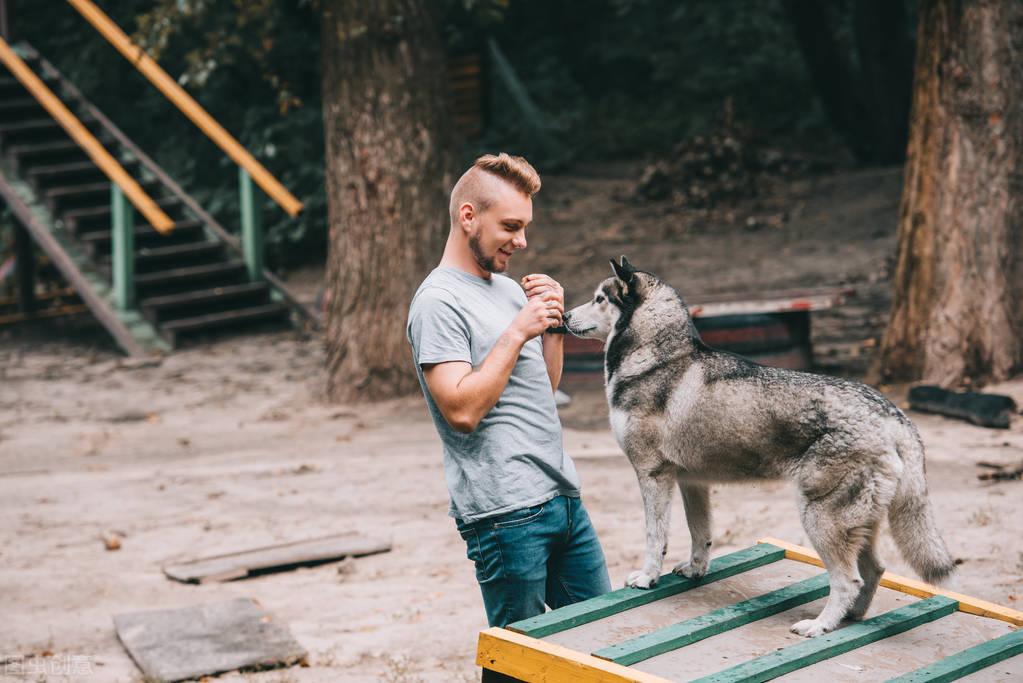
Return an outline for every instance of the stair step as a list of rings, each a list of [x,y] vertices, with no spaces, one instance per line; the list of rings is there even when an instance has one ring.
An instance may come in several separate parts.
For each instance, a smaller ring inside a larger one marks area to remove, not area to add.
[[[223,285],[238,284],[247,279],[247,270],[244,261],[234,259],[226,261],[170,269],[135,275],[135,282],[137,293],[140,299],[149,297]]]
[[[159,232],[147,223],[135,224],[135,244],[136,248],[144,246],[162,246],[187,242],[201,241],[207,237],[203,231],[203,224],[196,221],[183,221],[174,224],[174,229],[166,234]],[[106,229],[83,232],[78,235],[79,240],[84,244],[94,259],[99,259],[110,253],[110,229],[107,225]]]
[[[166,234],[160,233],[148,224],[137,224],[134,229],[135,242],[137,247],[152,245],[166,245],[197,241],[203,238],[202,224],[197,220],[187,220],[176,223],[172,231]],[[109,226],[104,229],[98,229],[78,234],[78,239],[85,244],[95,258],[109,252],[111,247],[111,237],[112,233]]]
[[[45,189],[58,182],[73,183],[94,181],[106,178],[102,171],[90,160],[78,161],[36,166],[28,171],[27,175],[30,181],[39,188]]]
[[[22,171],[29,170],[38,165],[62,163],[89,158],[81,148],[71,139],[50,142],[21,144],[10,147],[8,154],[18,169]]]
[[[153,321],[196,317],[197,313],[206,314],[210,312],[217,312],[231,308],[237,309],[246,305],[256,305],[268,302],[270,290],[266,282],[250,282],[241,284],[197,290],[145,299],[140,302],[140,307]]]
[[[53,212],[58,214],[68,210],[106,205],[108,206],[111,198],[111,182],[105,179],[100,182],[56,186],[43,191],[45,201]]]
[[[59,139],[70,138],[62,126],[43,109],[39,109],[38,115],[32,118],[0,123],[0,140],[5,145],[32,142],[47,142]],[[78,120],[105,144],[109,143],[110,138],[105,130],[98,132],[99,123],[88,111],[77,116]]]
[[[187,318],[182,318],[167,322],[160,325],[160,331],[174,343],[177,337],[186,333],[193,333],[227,327],[242,323],[265,322],[285,318],[289,311],[287,305],[279,302],[273,302],[265,304],[238,309],[218,312]]]
[[[158,247],[148,247],[141,249],[137,255],[137,259],[162,259],[185,255],[193,255],[203,253],[221,252],[223,248],[223,244],[216,241],[204,241],[186,244],[176,245],[170,245]]]
[[[13,92],[21,91],[22,93],[26,92],[25,86],[5,69],[1,73],[5,74],[0,76],[0,95],[9,95]],[[37,73],[36,76],[52,87],[57,80],[56,76],[46,73],[41,74]],[[29,62],[34,60],[24,60]]]
[[[57,138],[66,137],[66,132],[53,118],[37,118],[33,119],[6,123],[0,123],[0,141],[5,146],[17,143],[47,141]]]
[[[111,214],[109,202],[103,205],[72,209],[63,213],[62,218],[71,229],[77,233],[91,228],[95,230],[109,229],[111,221]],[[155,203],[164,211],[168,211],[178,206],[180,202],[177,197],[170,196],[154,199]],[[139,216],[137,210],[136,220]]]
[[[22,97],[13,97],[0,99],[0,119],[12,122],[30,117],[38,118],[42,111],[42,107],[35,98],[28,96]]]
[[[105,206],[109,209],[110,197],[110,181],[104,177],[101,181],[74,185],[60,185],[46,189],[43,194],[50,209],[55,215],[74,209],[81,209]],[[156,181],[143,181],[138,184],[150,192],[160,184]]]
[[[222,243],[214,241],[200,241],[141,248],[135,252],[135,267],[136,273],[141,274],[155,271],[159,269],[165,270],[169,267],[183,267],[191,265],[198,265],[219,260],[223,255],[224,249]],[[97,259],[101,266],[109,267],[111,258],[108,254]]]
[[[45,194],[49,197],[55,197],[74,196],[82,194],[88,194],[105,191],[109,192],[111,184],[109,180],[104,182],[86,183],[82,184],[59,186],[47,190]]]

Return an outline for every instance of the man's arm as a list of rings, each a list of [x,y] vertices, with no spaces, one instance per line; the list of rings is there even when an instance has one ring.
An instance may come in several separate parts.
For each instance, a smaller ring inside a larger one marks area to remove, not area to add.
[[[552,278],[543,274],[529,274],[522,279],[522,285],[529,299],[536,297],[547,298],[557,301],[560,305],[561,314],[564,314],[564,292],[560,284]],[[564,335],[558,334],[544,334],[543,341],[543,353],[553,392],[557,390],[562,375],[563,365]]]
[[[556,391],[559,385],[563,370],[563,354],[565,335],[559,334],[545,333],[543,337],[543,353],[547,370],[551,383],[553,391]]]
[[[563,312],[557,303],[549,298],[537,297],[530,300],[500,337],[482,363],[476,368],[463,361],[446,362],[424,367],[424,377],[434,401],[448,423],[459,432],[468,433],[474,431],[479,423],[496,404],[510,377],[523,346],[528,340],[540,335],[549,327],[559,325]]]

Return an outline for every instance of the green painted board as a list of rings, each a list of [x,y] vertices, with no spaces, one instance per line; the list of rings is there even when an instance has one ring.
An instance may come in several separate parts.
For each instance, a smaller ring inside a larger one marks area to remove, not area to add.
[[[759,544],[749,548],[712,560],[706,575],[698,579],[689,579],[670,573],[662,576],[654,587],[648,589],[624,588],[511,624],[507,628],[531,637],[538,638],[560,632],[683,592],[704,584],[723,579],[774,562],[784,559],[784,550],[770,544]]]
[[[1023,630],[1018,630],[972,647],[927,666],[890,680],[889,683],[942,683],[953,681],[1019,654],[1023,654]]]
[[[593,655],[627,666],[781,612],[826,596],[829,592],[828,574],[822,574],[785,587],[711,612],[596,651]]]
[[[943,596],[935,596],[885,613],[864,621],[754,659],[697,680],[701,683],[757,683],[771,679],[916,627],[951,614],[957,609],[958,602]]]

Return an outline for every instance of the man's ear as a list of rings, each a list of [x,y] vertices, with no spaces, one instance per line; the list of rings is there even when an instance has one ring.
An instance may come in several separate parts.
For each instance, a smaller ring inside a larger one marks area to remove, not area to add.
[[[476,211],[474,205],[469,202],[463,202],[459,208],[459,227],[464,231],[469,231],[468,223],[470,225],[476,216]]]

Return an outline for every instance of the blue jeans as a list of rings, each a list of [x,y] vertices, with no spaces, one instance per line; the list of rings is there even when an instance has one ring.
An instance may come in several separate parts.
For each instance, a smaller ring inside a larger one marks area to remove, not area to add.
[[[608,592],[611,588],[604,555],[588,515],[579,498],[559,496],[543,504],[468,523],[456,520],[459,533],[466,543],[468,559],[473,560],[490,626],[499,627],[543,613],[545,603],[553,609]]]

